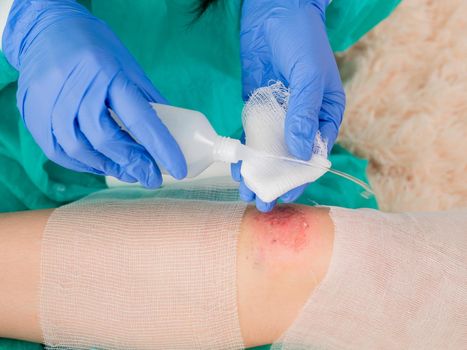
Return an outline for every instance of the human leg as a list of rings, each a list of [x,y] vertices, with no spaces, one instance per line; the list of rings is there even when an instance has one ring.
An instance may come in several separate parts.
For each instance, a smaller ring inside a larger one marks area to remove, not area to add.
[[[190,283],[197,282],[193,275],[180,275],[180,270],[173,266],[162,271],[168,254],[173,263],[193,258],[193,250],[188,246],[206,247],[217,255],[226,251],[219,246],[229,244],[225,237],[219,237],[218,245],[212,245],[212,237],[227,233],[220,225],[219,218],[227,212],[230,221],[238,219],[239,232],[232,232],[234,240],[230,240],[231,259],[227,262],[209,253],[210,259],[197,260],[197,267],[191,264],[192,270],[207,277],[204,281],[218,286],[217,307],[206,311],[225,319],[229,306],[225,294],[234,295],[234,311],[239,313],[237,322],[244,344],[250,346],[270,343],[287,328],[322,275],[324,266],[317,266],[324,246],[331,247],[328,240],[321,237],[327,222],[327,210],[298,206],[283,206],[264,217],[253,208],[232,209],[231,204],[201,202],[176,201],[168,206],[166,200],[153,204],[132,202],[130,206],[118,206],[118,199],[101,205],[91,205],[85,209],[72,206],[66,213],[50,218],[51,211],[20,213],[0,217],[2,237],[7,238],[13,243],[2,246],[10,252],[9,274],[3,275],[1,292],[11,300],[8,306],[3,303],[0,336],[36,341],[44,341],[44,317],[51,317],[59,329],[75,339],[83,334],[93,341],[106,341],[111,328],[103,329],[128,310],[128,305],[147,311],[154,302],[162,306],[154,317],[154,327],[161,329],[170,327],[172,331],[163,333],[170,339],[155,339],[160,345],[164,340],[173,345],[180,337],[187,314],[180,314],[180,319],[174,319],[169,313],[175,310],[169,306],[175,301],[164,295],[169,289],[159,289],[159,295],[152,295],[152,300],[143,300],[140,294],[130,291],[143,281],[143,285],[170,284],[171,294],[184,293],[196,304]],[[119,328],[130,345],[141,348],[150,347],[151,343],[141,343],[140,327],[133,333],[124,333],[145,316],[140,314],[133,320],[120,320]],[[44,271],[44,253],[50,258],[50,244],[60,244],[61,256],[54,255],[54,271]],[[133,257],[139,257],[142,264],[154,252],[160,252],[159,260],[144,271],[137,269]],[[229,269],[229,276],[219,270],[217,275],[224,278],[223,284],[215,280],[215,275],[208,271],[216,268]],[[25,256],[35,257],[17,262],[17,251],[23,251]],[[117,295],[124,295],[126,305],[119,304],[113,299]],[[152,242],[162,239],[174,249],[161,248],[160,243]],[[86,304],[101,291],[98,297],[102,304]],[[43,301],[51,297],[55,302],[44,310]],[[50,294],[55,284],[65,295]],[[61,229],[51,235],[50,230],[58,221]],[[287,240],[286,228],[291,236],[295,236],[296,243]],[[25,308],[27,317],[17,312],[19,307]],[[175,230],[163,230],[169,221]],[[145,222],[151,222],[149,231],[144,231]],[[228,291],[226,281],[234,282]],[[87,323],[80,322],[80,317],[87,317]],[[42,254],[42,272],[40,277],[40,258]],[[211,238],[206,240],[205,232],[210,232]],[[105,315],[103,319],[95,319],[98,314]],[[120,280],[120,285],[114,286],[114,280]],[[85,226],[92,229],[82,232]],[[56,234],[66,236],[57,239]],[[90,284],[97,289],[89,290]],[[148,288],[147,294],[155,293]],[[77,309],[66,309],[71,305]],[[270,234],[274,239],[267,241]],[[115,315],[108,315],[114,309]],[[197,305],[189,305],[192,310]],[[24,236],[17,234],[24,231]],[[48,219],[49,227],[45,228]]]
[[[463,328],[467,308],[465,282],[467,275],[464,260],[466,249],[465,231],[467,217],[464,213],[388,214],[364,210],[353,211],[334,208],[315,208],[290,205],[280,207],[269,214],[261,214],[249,207],[239,217],[239,230],[235,235],[234,259],[221,266],[231,266],[226,280],[235,282],[233,288],[218,287],[220,294],[209,300],[207,311],[223,316],[230,304],[221,296],[233,291],[236,297],[239,330],[244,346],[251,346],[274,342],[277,349],[342,348],[398,348],[425,348],[438,345],[453,349],[464,342]],[[142,281],[148,286],[152,280],[160,283],[171,279],[169,291],[175,294],[192,291],[187,286],[196,279],[171,273],[157,272],[160,267],[155,264],[137,279],[105,258],[110,253],[130,263],[129,254],[144,258],[150,246],[141,240],[132,240],[131,248],[123,251],[117,239],[123,233],[140,235],[142,225],[131,227],[136,222],[153,221],[148,237],[154,236],[173,242],[174,236],[161,228],[161,217],[155,207],[132,206],[130,213],[110,221],[97,206],[87,209],[111,234],[107,253],[93,248],[93,238],[107,236],[93,223],[89,238],[78,237],[81,252],[74,261],[79,264],[70,264],[70,254],[62,255],[65,274],[92,276],[94,286],[109,283],[94,273],[110,268],[109,273],[132,282],[117,287],[113,292],[125,296],[125,304],[143,305],[144,300],[127,291]],[[170,207],[170,221],[176,226],[184,222],[188,228],[199,227],[199,222],[216,223],[216,209],[224,205],[217,202],[206,211],[204,202],[190,203],[181,200],[181,207]],[[17,333],[3,317],[0,323],[0,335],[40,341],[43,335],[37,323],[39,306],[18,294],[9,300],[32,308],[30,319],[19,316]],[[106,313],[109,303],[121,311],[105,294],[109,289],[103,288],[102,305],[96,304],[91,311],[101,313],[104,318],[85,325],[71,322],[69,335],[75,337],[84,334],[96,341],[106,340],[106,335],[95,331],[113,319]],[[41,248],[35,241],[41,234],[50,211],[27,219],[20,214],[6,221],[0,216],[1,227],[24,227],[33,250]],[[39,277],[37,265],[32,261],[19,268],[10,261],[13,271],[2,276],[2,286],[15,279],[31,290],[32,300],[37,294]],[[165,304],[165,312],[158,312],[153,323],[170,330],[166,339],[153,339],[159,344],[164,341],[177,341],[177,329],[184,331],[185,318],[190,313],[183,313],[175,322],[167,323],[172,316],[166,299],[156,297],[150,301]],[[203,281],[219,282],[215,275],[205,272],[213,268],[213,259],[198,259],[195,271],[209,277]],[[143,349],[151,343],[135,343],[142,335],[123,329],[124,341]],[[175,240],[176,260],[192,259],[192,250],[178,248]],[[1,314],[11,319],[18,318],[12,305],[1,304]],[[202,249],[207,241],[194,237],[189,245]],[[78,224],[82,226],[83,211],[72,211],[70,215],[76,215]],[[21,246],[22,242],[10,243],[2,237],[7,244],[4,248]],[[199,303],[190,298],[191,312]],[[14,291],[0,287],[2,296]],[[69,314],[58,311],[56,321]],[[83,284],[77,284],[72,287],[81,293]],[[188,215],[195,207],[201,215]],[[210,233],[223,232],[220,226]],[[131,328],[134,323],[126,321],[126,328]],[[90,309],[84,308],[78,312],[86,314]],[[225,215],[227,207],[223,207],[220,215]],[[208,231],[198,229],[196,234],[201,234]],[[225,248],[216,248],[210,252],[218,252]],[[114,213],[117,208],[107,203]],[[31,339],[34,329],[40,330]],[[39,227],[36,232],[28,227]],[[196,324],[196,318],[189,321]]]

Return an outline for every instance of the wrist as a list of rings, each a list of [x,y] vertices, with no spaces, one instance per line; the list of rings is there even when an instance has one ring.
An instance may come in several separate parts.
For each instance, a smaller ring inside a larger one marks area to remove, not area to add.
[[[11,5],[7,21],[6,20],[2,38],[2,48],[7,60],[17,71],[19,67],[18,60],[19,62],[19,53],[22,41],[28,30],[31,26],[31,24],[36,16],[35,6],[28,0],[14,0]]]
[[[75,16],[80,12],[84,14],[89,14],[88,11],[74,0],[13,0],[9,15],[4,28],[2,39],[2,48],[6,58],[13,67],[19,70],[21,65],[21,57],[32,43],[34,38],[44,29],[54,22],[66,18],[65,14],[71,10]]]

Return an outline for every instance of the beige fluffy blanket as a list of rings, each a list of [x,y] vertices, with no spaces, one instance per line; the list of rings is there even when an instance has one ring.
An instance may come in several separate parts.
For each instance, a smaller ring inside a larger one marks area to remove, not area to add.
[[[393,211],[438,210],[467,207],[467,0],[409,0],[402,3],[389,19],[383,22],[350,50],[338,58],[346,85],[348,105],[339,141],[358,155],[370,160],[369,176],[382,210]]]

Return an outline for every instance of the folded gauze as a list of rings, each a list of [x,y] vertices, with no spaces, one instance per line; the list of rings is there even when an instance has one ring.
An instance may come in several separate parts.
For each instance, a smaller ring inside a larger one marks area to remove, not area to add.
[[[290,93],[282,83],[278,82],[255,90],[244,107],[243,114],[243,123],[246,145],[259,152],[259,156],[250,156],[242,162],[241,174],[246,185],[264,202],[271,202],[287,192],[299,186],[316,180],[324,174],[327,168],[331,165],[327,158],[327,145],[318,131],[316,136],[311,159],[307,165],[288,161],[279,157],[293,158],[287,149],[284,135],[285,121]],[[260,154],[267,154],[275,157],[265,157]]]

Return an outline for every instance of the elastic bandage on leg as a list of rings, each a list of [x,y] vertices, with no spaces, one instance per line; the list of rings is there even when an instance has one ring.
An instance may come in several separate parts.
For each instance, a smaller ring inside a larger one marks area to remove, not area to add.
[[[58,209],[51,216],[43,237],[40,306],[40,318],[45,344],[48,349],[104,349],[108,350],[131,349],[238,349],[243,347],[237,311],[236,265],[237,241],[245,204],[230,200],[229,192],[224,192],[224,199],[218,192],[206,187],[195,190],[182,185],[155,192],[136,189],[105,191]],[[182,200],[172,197],[189,198]]]
[[[272,349],[332,349],[462,349],[467,343],[467,268],[465,259],[467,250],[467,210],[437,213],[397,214],[386,214],[372,210],[350,210],[332,207],[331,214],[335,227],[333,255],[326,277],[312,294],[296,320],[286,333],[273,345]]]

